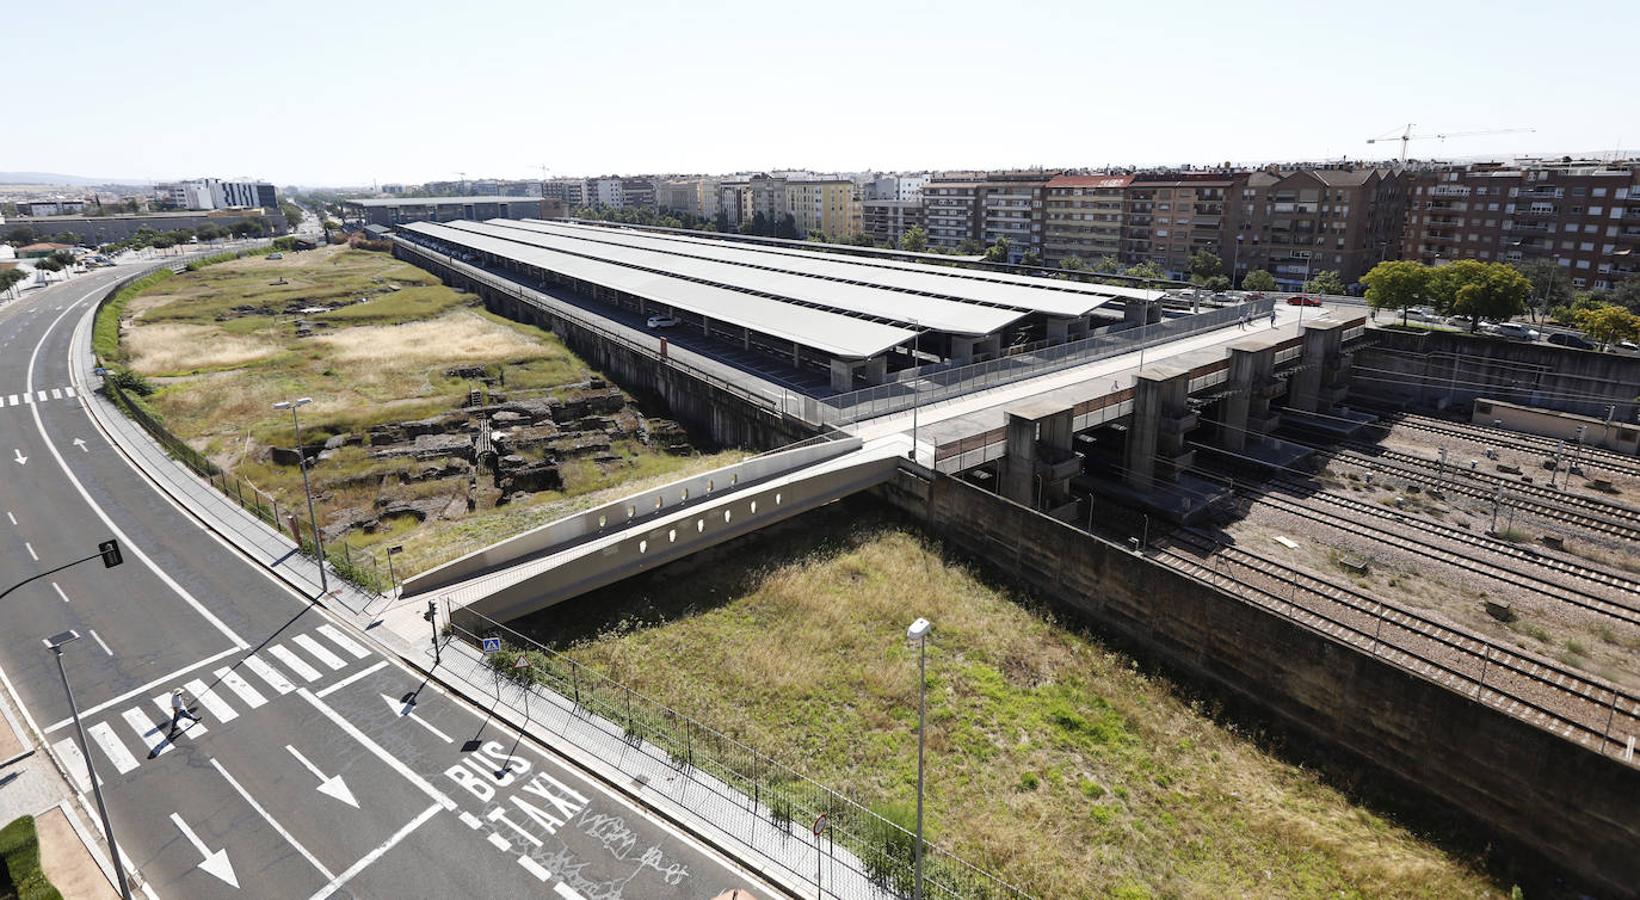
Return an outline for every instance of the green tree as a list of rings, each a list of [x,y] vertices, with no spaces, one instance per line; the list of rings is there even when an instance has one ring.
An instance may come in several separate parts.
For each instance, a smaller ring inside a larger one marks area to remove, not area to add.
[[[1513,264],[1514,268],[1529,279],[1533,286],[1533,293],[1530,305],[1534,308],[1546,309],[1569,303],[1572,295],[1570,280],[1560,269],[1559,265],[1552,260],[1542,259]]]
[[[1122,268],[1120,261],[1116,258],[1111,256],[1103,256],[1092,265],[1092,271],[1099,274],[1115,274],[1120,272]]]
[[[77,261],[77,257],[72,251],[66,250],[56,250],[50,255],[50,259],[54,260],[59,263],[62,267],[67,268],[72,267]]]
[[[1150,280],[1165,280],[1167,277],[1166,273],[1159,265],[1152,261],[1146,261],[1126,268],[1121,274],[1129,277]]]
[[[1430,290],[1431,270],[1419,262],[1407,260],[1380,262],[1364,275],[1362,281],[1367,285],[1366,300],[1373,309],[1401,310],[1405,326],[1407,310],[1425,302]]]
[[[781,216],[773,224],[773,237],[788,239],[796,239],[798,234],[794,216],[788,213]]]
[[[1020,261],[1022,265],[1031,266],[1042,266],[1042,260],[1041,254],[1034,250],[1025,252]]]
[[[993,245],[985,250],[984,257],[987,262],[1000,263],[1006,263],[1010,260],[1011,242],[1005,237],[999,237]]]
[[[55,242],[76,245],[80,244],[80,236],[76,233],[72,231],[65,231],[56,235],[53,239]]]
[[[49,272],[60,272],[65,268],[64,264],[53,256],[44,258],[35,263],[35,268]]]
[[[1197,282],[1198,286],[1204,289],[1217,292],[1229,289],[1231,285],[1229,277],[1221,274],[1210,276]]]
[[[1243,278],[1241,286],[1243,290],[1253,292],[1266,292],[1275,291],[1278,286],[1276,281],[1271,273],[1262,269],[1256,269],[1248,272]]]
[[[1330,295],[1341,295],[1345,293],[1345,287],[1337,270],[1324,270],[1313,274],[1311,278],[1305,283],[1304,288],[1307,293]]]
[[[927,233],[924,227],[919,225],[914,225],[901,234],[898,244],[900,250],[912,252],[926,252],[928,247],[928,240]]]
[[[1619,283],[1610,294],[1610,299],[1616,304],[1636,313],[1640,313],[1640,275],[1632,275]]]
[[[295,230],[305,218],[304,214],[300,208],[293,203],[286,201],[280,202],[280,209],[290,229]]]
[[[35,233],[32,228],[25,226],[20,226],[10,230],[6,233],[5,240],[10,243],[19,246],[29,244],[35,242]]]
[[[1525,311],[1527,298],[1531,295],[1532,285],[1529,279],[1508,264],[1483,262],[1476,260],[1460,260],[1451,264],[1433,269],[1430,295],[1443,311],[1469,319],[1471,332],[1476,329],[1481,319],[1505,321]]]
[[[1575,317],[1578,325],[1594,340],[1605,346],[1621,341],[1640,339],[1640,316],[1623,307],[1615,305],[1607,305],[1592,309],[1579,310]]]
[[[172,248],[176,243],[174,239],[169,233],[156,235],[150,242],[150,246],[160,250]]]
[[[1222,275],[1224,269],[1221,258],[1210,252],[1203,250],[1192,253],[1188,261],[1188,268],[1190,272],[1190,279],[1192,283],[1205,286],[1208,279],[1213,277]]]
[[[1067,271],[1083,271],[1087,269],[1087,263],[1076,255],[1071,255],[1062,260],[1060,264],[1060,268]]]
[[[970,256],[978,256],[986,253],[986,247],[978,239],[972,238],[966,238],[958,244],[955,251],[957,255]]]
[[[10,293],[15,286],[28,278],[27,272],[19,268],[0,269],[0,294]]]

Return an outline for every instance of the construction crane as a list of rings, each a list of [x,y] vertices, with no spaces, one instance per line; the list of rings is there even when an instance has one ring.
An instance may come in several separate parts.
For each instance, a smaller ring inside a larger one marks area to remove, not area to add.
[[[1408,154],[1408,142],[1415,140],[1458,138],[1463,137],[1518,133],[1533,133],[1536,129],[1526,128],[1494,129],[1423,135],[1416,135],[1412,133],[1413,124],[1409,122],[1399,134],[1394,131],[1367,140],[1368,145],[1394,139],[1401,141],[1400,161],[1406,162]]]

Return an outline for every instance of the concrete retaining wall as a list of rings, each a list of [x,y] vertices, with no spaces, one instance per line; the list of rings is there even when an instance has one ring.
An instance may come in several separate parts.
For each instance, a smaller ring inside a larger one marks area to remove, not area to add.
[[[1565,348],[1540,342],[1531,343],[1455,332],[1407,332],[1390,329],[1374,329],[1369,333],[1374,345],[1357,353],[1352,383],[1358,393],[1408,399],[1423,406],[1469,408],[1474,398],[1485,397],[1604,418],[1609,404],[1615,404],[1617,421],[1633,422],[1640,407],[1640,357]]]
[[[1453,807],[1500,843],[1541,856],[1603,894],[1632,897],[1640,884],[1640,770],[1583,748],[1172,570],[1138,557],[1129,551],[953,478],[920,479],[902,469],[894,481],[877,489],[878,495],[917,517],[954,547],[989,562],[1005,577],[1073,610],[1101,630],[1183,675],[1281,723],[1285,729],[1326,747],[1329,755],[1356,762],[1442,809]]]

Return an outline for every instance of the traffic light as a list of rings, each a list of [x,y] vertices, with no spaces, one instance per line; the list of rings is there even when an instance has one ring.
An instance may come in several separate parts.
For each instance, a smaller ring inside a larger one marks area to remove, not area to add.
[[[99,544],[99,552],[105,568],[112,568],[123,564],[123,558],[117,539],[110,539]]]

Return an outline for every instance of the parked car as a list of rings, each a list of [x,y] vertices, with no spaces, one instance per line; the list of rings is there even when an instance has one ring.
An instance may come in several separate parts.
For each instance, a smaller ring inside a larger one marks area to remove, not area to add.
[[[1317,298],[1304,295],[1293,295],[1287,299],[1287,304],[1292,306],[1313,307],[1318,307],[1322,306],[1322,302]]]
[[[1623,340],[1615,343],[1613,346],[1623,350],[1632,351],[1640,350],[1640,345],[1638,345],[1633,341],[1627,340]]]
[[[281,260],[285,257],[282,252],[276,252],[268,254],[266,258],[270,260]]]
[[[1503,322],[1496,325],[1493,333],[1509,339],[1529,341],[1536,341],[1540,336],[1539,332],[1522,323],[1514,322]]]
[[[1597,349],[1594,344],[1578,334],[1563,332],[1556,332],[1548,335],[1546,339],[1548,343],[1571,348],[1586,350]]]
[[[659,315],[653,315],[648,318],[646,324],[649,329],[661,329],[674,327],[680,324],[680,320],[674,316],[667,314],[661,314]]]

